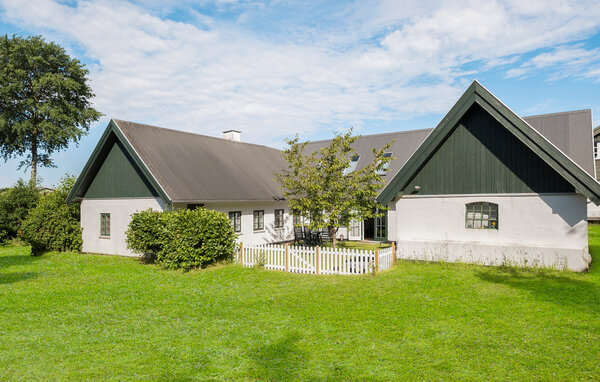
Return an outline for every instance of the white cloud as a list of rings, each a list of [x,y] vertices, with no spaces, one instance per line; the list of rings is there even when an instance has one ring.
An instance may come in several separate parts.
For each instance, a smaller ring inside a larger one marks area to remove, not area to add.
[[[90,67],[96,107],[109,116],[213,135],[230,128],[242,129],[247,140],[272,143],[298,132],[308,137],[325,126],[329,129],[359,125],[366,120],[406,119],[418,115],[445,112],[457,98],[474,72],[465,70],[461,65],[480,62],[482,70],[515,62],[520,54],[582,37],[596,30],[600,14],[600,6],[592,2],[558,2],[549,6],[547,2],[509,2],[437,3],[384,1],[367,6],[361,1],[344,10],[345,20],[327,28],[319,27],[319,35],[303,29],[280,38],[265,36],[244,28],[244,22],[228,23],[195,11],[200,26],[173,21],[151,13],[136,5],[119,1],[82,0],[74,7],[50,0],[0,0],[4,20],[47,34],[61,43],[81,52],[95,63]],[[520,76],[541,65],[555,65],[565,60],[557,56],[546,56],[508,73]],[[230,6],[229,1],[221,1],[215,6]],[[247,13],[242,16],[247,21],[253,13]]]
[[[525,77],[540,70],[551,67],[553,70],[548,79],[555,80],[567,77],[598,77],[597,74],[600,69],[600,49],[586,49],[579,45],[572,46],[560,46],[555,48],[548,52],[541,53],[528,60],[519,67],[511,69],[507,73],[507,78],[516,77]]]

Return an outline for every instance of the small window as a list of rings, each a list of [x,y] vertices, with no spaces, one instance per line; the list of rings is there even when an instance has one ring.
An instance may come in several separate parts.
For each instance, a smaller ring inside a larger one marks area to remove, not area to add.
[[[253,215],[253,228],[255,231],[264,229],[264,210],[254,210]]]
[[[100,235],[102,236],[109,237],[110,235],[110,213],[101,213],[100,216]]]
[[[349,165],[344,171],[344,175],[346,175],[356,170],[360,157],[360,155],[356,154],[351,159]]]
[[[233,212],[229,212],[229,217],[231,224],[234,229],[235,232],[241,232],[241,211],[231,211]]]
[[[282,228],[284,225],[283,219],[284,217],[284,210],[282,209],[275,209],[274,226],[276,228]]]
[[[475,202],[473,203],[466,204],[466,208],[465,227],[468,229],[498,229],[498,205],[494,203],[482,202]]]
[[[187,204],[187,209],[189,210],[193,210],[195,209],[204,207],[204,204]]]
[[[387,171],[389,168],[390,162],[386,162],[388,163],[385,163],[382,169],[378,171],[377,172],[378,175],[385,175]],[[392,157],[393,153],[389,152],[387,152],[383,154],[383,157],[386,158]]]
[[[296,227],[298,226],[302,226],[302,217],[297,213],[295,214],[293,214],[293,226]]]

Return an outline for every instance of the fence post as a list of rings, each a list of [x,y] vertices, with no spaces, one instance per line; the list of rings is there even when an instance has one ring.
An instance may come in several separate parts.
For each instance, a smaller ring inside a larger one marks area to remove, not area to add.
[[[378,273],[379,271],[379,252],[377,249],[375,252],[375,273]]]
[[[320,249],[318,245],[316,247],[316,274],[318,275],[320,274],[319,265],[319,249]]]
[[[285,248],[285,272],[289,272],[289,244],[286,243]]]
[[[243,242],[240,242],[240,262],[243,267]]]
[[[396,258],[396,251],[395,242],[392,242],[392,266],[395,262]]]

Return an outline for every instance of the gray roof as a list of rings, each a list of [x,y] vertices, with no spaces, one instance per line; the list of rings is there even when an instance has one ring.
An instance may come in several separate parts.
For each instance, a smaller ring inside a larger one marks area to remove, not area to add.
[[[594,168],[591,119],[591,109],[566,112],[531,116],[522,118],[527,122],[537,131],[569,157],[594,178]],[[360,136],[353,146],[356,152],[360,157],[357,169],[362,168],[373,160],[372,148],[381,148],[386,144],[393,141],[390,151],[395,158],[390,164],[389,170],[384,180],[386,185],[404,165],[433,129],[421,129],[390,133]],[[331,140],[309,142],[306,147],[306,151],[313,152],[329,144]]]
[[[593,151],[592,118],[591,109],[564,112],[531,116],[522,118],[527,122],[542,135],[546,138],[590,175],[595,178]]]
[[[273,176],[288,166],[279,150],[265,146],[239,142],[119,120],[113,120],[171,201],[240,201],[277,200],[283,198],[279,185]],[[527,122],[594,178],[594,168],[592,138],[591,109],[533,116],[522,118]],[[433,129],[423,129],[361,136],[354,144],[355,152],[360,155],[358,170],[373,160],[371,148],[379,148],[393,141],[390,151],[396,159],[391,162],[389,171],[385,178],[386,185],[409,159]],[[308,142],[306,151],[315,151],[329,144],[331,140]]]
[[[287,165],[279,150],[259,145],[231,141],[223,139],[113,119],[145,165],[165,191],[171,201],[212,201],[271,200],[283,198],[279,186],[273,176]]]

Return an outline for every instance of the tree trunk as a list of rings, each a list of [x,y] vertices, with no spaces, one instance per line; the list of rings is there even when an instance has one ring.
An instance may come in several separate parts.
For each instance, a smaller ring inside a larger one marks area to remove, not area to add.
[[[337,237],[336,239],[338,229],[334,227],[328,227],[329,234],[332,241],[332,244],[333,248],[336,248],[337,244]]]
[[[37,133],[34,132],[32,137],[31,156],[31,176],[30,183],[31,187],[36,187],[37,175],[37,164],[38,160],[37,147]]]

